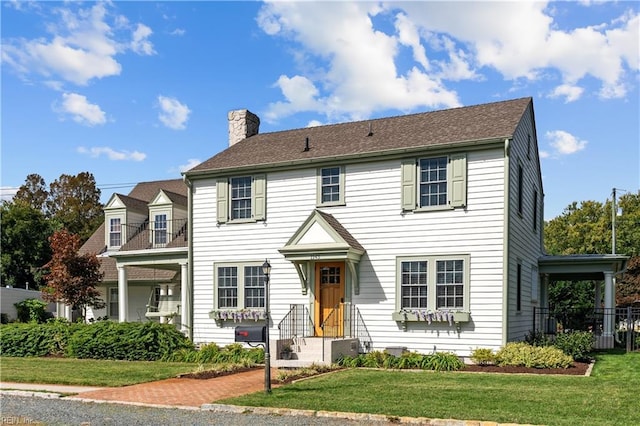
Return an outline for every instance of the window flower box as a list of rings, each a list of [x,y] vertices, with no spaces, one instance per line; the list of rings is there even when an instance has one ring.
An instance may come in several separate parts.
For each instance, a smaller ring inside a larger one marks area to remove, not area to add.
[[[434,322],[447,323],[451,326],[455,325],[459,328],[459,323],[468,322],[470,321],[470,312],[439,310],[434,311],[430,310],[418,309],[408,310],[410,309],[404,309],[400,311],[392,313],[392,319],[402,323],[406,330],[406,322],[425,322],[429,324]]]
[[[208,316],[218,322],[232,321],[235,323],[239,322],[252,321],[256,322],[265,320],[265,311],[261,309],[246,309],[236,310],[230,309],[232,310],[211,310]]]

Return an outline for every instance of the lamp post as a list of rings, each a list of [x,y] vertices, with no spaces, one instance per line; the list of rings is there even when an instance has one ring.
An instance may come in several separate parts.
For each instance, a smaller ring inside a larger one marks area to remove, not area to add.
[[[271,269],[271,265],[266,258],[262,266],[262,271],[264,276],[265,288],[265,319],[266,323],[265,332],[265,351],[264,355],[265,359],[265,393],[271,393],[271,382],[270,359],[270,353],[269,330],[270,324],[269,301],[269,280]]]

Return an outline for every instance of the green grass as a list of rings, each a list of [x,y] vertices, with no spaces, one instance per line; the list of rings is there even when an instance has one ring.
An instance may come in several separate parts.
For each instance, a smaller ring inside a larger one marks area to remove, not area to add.
[[[0,357],[0,380],[11,382],[56,384],[115,387],[170,378],[179,374],[193,372],[198,368],[198,364],[184,363],[133,361],[91,360],[85,359],[21,357]]]
[[[481,374],[458,372],[411,372],[357,369],[345,370],[275,388],[269,396],[261,392],[217,402],[240,405],[383,414],[392,417],[400,416],[461,419],[551,425],[637,425],[640,418],[640,404],[637,399],[637,393],[640,388],[640,353],[609,353],[597,355],[597,362],[591,377],[535,375]],[[97,386],[121,386],[173,377],[177,374],[198,371],[198,365],[190,363],[138,362],[49,358],[21,358],[1,357],[0,362],[0,380],[6,381]]]
[[[640,405],[636,398],[640,383],[640,353],[627,354],[600,354],[592,377],[535,375],[507,375],[460,373],[411,372],[351,369],[273,389],[272,395],[267,395],[261,392],[216,402],[252,406],[286,407],[301,409],[373,413],[394,416],[465,419],[504,422],[556,425],[637,425],[640,418]]]

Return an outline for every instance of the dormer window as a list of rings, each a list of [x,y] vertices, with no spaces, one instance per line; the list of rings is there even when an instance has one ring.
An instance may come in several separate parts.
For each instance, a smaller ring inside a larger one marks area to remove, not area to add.
[[[167,214],[159,214],[155,216],[154,225],[154,245],[159,246],[163,246],[167,244]]]
[[[109,247],[119,247],[122,245],[121,218],[111,218],[109,224]]]

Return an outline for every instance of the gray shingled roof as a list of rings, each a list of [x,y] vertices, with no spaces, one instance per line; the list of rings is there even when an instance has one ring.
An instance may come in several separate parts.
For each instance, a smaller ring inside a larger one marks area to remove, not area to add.
[[[157,194],[161,189],[172,194],[170,197],[175,196],[178,203],[181,203],[184,198],[185,201],[189,190],[181,178],[180,179],[167,180],[138,183],[125,198],[143,203],[145,207]],[[172,279],[176,274],[176,272],[167,270],[154,270],[149,268],[129,267],[127,270],[128,281],[161,280],[165,282]],[[105,226],[104,222],[91,236],[79,250],[80,253],[100,253],[104,252],[106,248],[105,235]],[[101,271],[104,273],[103,282],[117,282],[117,272],[115,259],[108,257],[99,257],[101,264]]]
[[[320,210],[316,210],[324,219],[327,223],[330,226],[346,241],[349,246],[355,249],[360,251],[365,252],[364,248],[334,216],[328,213],[324,212]]]
[[[133,210],[144,213],[144,212],[148,211],[148,203],[142,200],[125,195],[121,194],[115,194],[123,203],[127,209]]]
[[[188,177],[211,171],[255,166],[300,163],[325,159],[380,153],[405,149],[414,149],[474,141],[491,140],[513,137],[516,128],[532,99],[529,97],[518,99],[452,109],[385,118],[259,134],[247,138],[228,148],[185,173]],[[309,151],[304,150],[306,138],[309,138]]]

